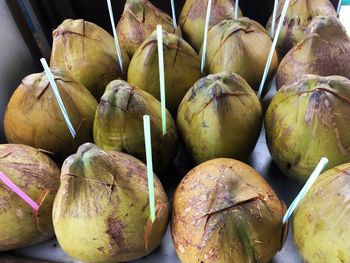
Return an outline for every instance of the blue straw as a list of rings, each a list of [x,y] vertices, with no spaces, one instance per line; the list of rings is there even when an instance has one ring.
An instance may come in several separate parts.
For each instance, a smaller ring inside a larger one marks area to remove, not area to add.
[[[342,4],[342,2],[344,1],[340,0],[339,1],[337,9],[337,15],[339,16],[341,10]]]
[[[274,33],[277,14],[279,0],[275,0],[274,3],[274,7],[272,19],[271,25],[270,36],[272,38],[274,37]]]
[[[260,99],[266,80],[270,67],[275,50],[283,24],[285,18],[287,13],[290,1],[291,0],[286,0],[284,4],[281,16],[279,22],[276,32],[270,51],[267,61],[262,79],[258,92],[258,96]]]
[[[148,115],[143,115],[144,133],[145,144],[146,154],[147,171],[148,183],[149,195],[150,213],[151,221],[154,222],[155,220],[155,204],[154,183],[153,165],[152,158],[152,148],[151,135],[150,120],[150,116]]]
[[[212,0],[208,0],[207,10],[206,15],[205,26],[204,33],[204,37],[202,53],[201,64],[201,72],[203,75],[205,66],[206,60],[206,56],[207,42],[209,27],[210,18],[211,14],[211,10]]]
[[[284,224],[288,221],[295,210],[308,192],[319,176],[322,171],[328,163],[328,159],[324,157],[320,159],[320,161],[308,180],[300,192],[290,206],[287,211],[283,218],[283,224]]]
[[[239,0],[236,0],[235,5],[235,17],[234,17],[236,21],[238,18],[238,14],[239,4]]]
[[[123,66],[122,55],[118,39],[118,35],[117,37],[115,22],[111,3],[111,0],[107,0],[107,2],[109,13],[110,18],[112,27],[113,34],[117,52],[117,56],[122,73],[123,74],[124,74],[124,70]]]
[[[175,8],[174,0],[171,0],[171,8],[172,10],[173,24],[175,31],[177,27],[176,15]]]
[[[76,135],[76,133],[73,126],[71,122],[68,114],[65,108],[64,104],[62,100],[57,86],[55,82],[54,78],[46,61],[45,58],[41,58],[40,61],[43,67],[48,79],[50,83],[50,85],[54,93],[56,99],[58,103],[66,123],[71,134],[74,139]]]

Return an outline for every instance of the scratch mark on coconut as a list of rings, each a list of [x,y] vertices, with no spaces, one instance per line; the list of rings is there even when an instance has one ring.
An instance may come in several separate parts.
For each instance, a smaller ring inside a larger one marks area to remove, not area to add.
[[[120,253],[126,253],[130,251],[130,247],[127,242],[127,240],[124,236],[123,231],[125,227],[124,223],[121,221],[112,217],[108,217],[107,222],[107,226],[108,228],[106,232],[109,235],[110,239],[110,245],[116,249],[112,251],[113,255],[116,255]]]

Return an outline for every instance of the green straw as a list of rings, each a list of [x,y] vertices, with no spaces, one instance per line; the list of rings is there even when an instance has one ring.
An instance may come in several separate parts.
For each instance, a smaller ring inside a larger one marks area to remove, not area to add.
[[[157,37],[158,51],[159,67],[160,87],[161,105],[162,125],[162,129],[163,137],[166,133],[166,105],[165,86],[164,65],[163,43],[163,34],[162,27],[161,25],[157,25]]]
[[[151,130],[150,125],[150,116],[148,115],[144,115],[143,117],[144,131],[145,144],[146,154],[147,172],[148,180],[149,198],[150,210],[150,214],[152,222],[152,224],[155,220],[155,206],[154,185],[154,176],[153,172],[152,153]]]

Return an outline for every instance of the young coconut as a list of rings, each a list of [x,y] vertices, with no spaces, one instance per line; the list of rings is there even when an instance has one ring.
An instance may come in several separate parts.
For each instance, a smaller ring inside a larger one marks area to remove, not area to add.
[[[53,32],[53,44],[50,65],[52,67],[57,67],[66,70],[73,78],[81,83],[94,95],[96,99],[100,99],[107,84],[111,81],[118,78],[123,78],[122,72],[120,66],[117,56],[116,46],[113,38],[109,33],[102,28],[94,24],[81,19],[77,20],[67,19]],[[128,67],[129,58],[122,48],[122,55],[125,73]]]
[[[166,95],[166,105],[174,117],[176,115],[179,105],[186,93],[200,77],[200,60],[198,55],[189,44],[175,34],[171,34],[163,31],[164,68]],[[130,63],[128,74],[128,82],[132,83],[139,88],[148,92],[159,100],[160,100],[160,92],[159,69],[158,57],[157,36],[157,31],[154,31],[142,44],[136,52]]]
[[[181,30],[179,27],[175,30],[173,26],[172,18],[167,14],[154,6],[150,1],[146,0],[127,0],[125,4],[124,11],[122,16],[117,26],[117,33],[122,46],[126,51],[130,58],[132,58],[134,54],[139,47],[148,36],[155,30],[157,25],[161,25],[164,30],[170,33],[176,33],[181,36]]]
[[[0,171],[31,198],[40,208],[36,211],[17,195],[7,186],[0,180],[0,251],[4,251],[21,248],[45,241],[54,236],[52,221],[52,209],[53,201],[59,185],[59,170],[55,163],[47,156],[38,150],[28,146],[13,144],[2,144],[0,147]]]
[[[313,263],[326,262],[350,262],[350,245],[349,241],[350,235],[349,221],[350,209],[349,205],[350,191],[350,162],[336,167],[323,173],[314,184],[296,211],[293,222],[293,227],[294,239],[298,249],[305,262]]]
[[[4,128],[6,137],[8,142],[27,145],[53,153],[56,159],[63,160],[70,154],[76,150],[81,144],[92,140],[92,129],[95,112],[97,107],[97,103],[95,99],[85,87],[70,77],[66,72],[56,69],[51,70],[66,109],[73,126],[77,134],[74,139],[71,135],[45,73],[39,73],[30,75],[23,79],[21,85],[16,89],[7,106],[4,119]]]
[[[306,31],[306,37],[301,41],[291,50],[287,54],[281,62],[276,75],[277,88],[280,88],[284,85],[296,79],[303,74],[313,74],[323,76],[339,75],[350,79],[350,39],[345,29],[340,21],[335,17],[327,16],[329,17],[317,17],[313,19]]]
[[[305,35],[305,31],[312,19],[317,16],[332,16],[337,17],[336,12],[332,4],[329,0],[291,0],[288,9],[278,41],[277,48],[280,61],[290,49],[294,47],[297,43],[303,39]],[[275,32],[279,22],[284,4],[286,0],[280,0],[278,6],[275,27],[276,25]],[[271,29],[272,16],[271,16],[267,25],[269,33]]]
[[[203,43],[205,23],[208,0],[186,0],[186,1],[180,14],[179,21],[179,25],[181,26],[184,36],[195,49],[199,52]],[[235,0],[212,0],[212,10],[210,19],[209,28],[210,29],[221,21],[227,19],[234,19],[235,9]],[[242,16],[241,10],[238,11],[239,16]]]
[[[221,73],[207,76],[199,80],[188,92],[180,105],[177,120],[178,129],[186,147],[192,155],[195,161],[199,163],[215,158],[222,157],[227,157],[239,159],[244,159],[252,152],[258,139],[260,133],[262,122],[262,108],[259,100],[256,94],[244,79],[237,74],[227,73]]]
[[[102,97],[96,112],[94,124],[94,141],[101,149],[111,151],[121,151],[126,152],[145,162],[146,158],[143,123],[142,115],[149,115],[151,119],[152,142],[154,166],[155,171],[162,172],[171,164],[175,157],[177,146],[177,135],[174,121],[168,111],[167,114],[167,133],[163,136],[162,130],[161,107],[160,102],[151,95],[122,80],[117,80],[111,82],[107,87],[105,93]]]
[[[350,162],[350,133],[347,131],[350,124],[350,80],[343,77],[337,76],[324,77],[313,75],[305,75],[296,81],[286,85],[279,90],[273,99],[267,111],[265,122],[267,144],[273,158],[277,165],[285,175],[301,182],[306,182],[309,176],[321,158],[325,155],[329,160],[328,169],[344,163]]]
[[[208,161],[194,168],[182,180],[175,193],[173,206],[172,227],[172,236],[176,251],[182,263],[198,263],[202,262],[211,263],[240,262],[268,262],[283,246],[287,230],[287,226],[282,224],[282,218],[286,210],[284,203],[280,201],[274,191],[263,178],[254,169],[243,163],[235,160],[222,158]]]
[[[267,60],[272,42],[266,30],[257,22],[245,17],[234,20],[224,20],[212,28],[209,32],[208,37],[207,55],[206,71],[210,74],[225,72],[230,72],[235,73],[243,77],[253,89],[257,91],[261,82]],[[278,67],[278,61],[277,54],[274,53],[268,76],[268,81],[273,77]]]
[[[131,156],[120,152],[104,152],[90,142],[79,147],[78,152],[65,160],[61,173],[61,184],[54,202],[53,213],[53,220],[56,236],[60,245],[65,252],[74,258],[84,262],[124,262],[140,258],[149,254],[159,245],[165,233],[168,224],[169,204],[163,188],[158,178],[154,176],[154,186],[156,217],[155,221],[151,222],[149,204],[146,166],[142,162]]]

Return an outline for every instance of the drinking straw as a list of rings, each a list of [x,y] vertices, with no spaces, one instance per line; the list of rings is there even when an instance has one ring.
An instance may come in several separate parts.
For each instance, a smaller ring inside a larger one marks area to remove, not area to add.
[[[43,67],[47,77],[49,81],[55,97],[58,103],[66,123],[71,134],[74,139],[76,135],[76,134],[75,130],[71,122],[68,114],[65,107],[60,95],[59,91],[53,76],[49,67],[45,59],[46,58],[41,58],[40,61]]]
[[[328,163],[328,159],[324,157],[323,156],[308,180],[300,192],[290,206],[285,214],[283,218],[283,223],[284,225],[288,221],[295,210],[308,192],[319,176],[322,171]]]
[[[146,154],[147,173],[148,181],[149,199],[150,209],[150,214],[152,223],[154,222],[155,218],[155,206],[154,185],[154,176],[153,172],[152,153],[151,131],[150,124],[150,116],[148,115],[144,115],[143,117],[144,131],[145,144]]]
[[[174,0],[171,0],[171,6],[172,12],[173,24],[175,31],[177,27],[176,15],[175,8]]]
[[[285,18],[287,13],[290,1],[291,0],[286,0],[283,7],[281,15],[276,32],[273,41],[270,51],[267,61],[262,79],[258,92],[258,96],[260,99],[263,90],[270,67],[277,43],[283,24]]]
[[[166,106],[165,85],[164,64],[163,43],[163,34],[162,27],[161,25],[157,25],[157,38],[158,50],[159,70],[160,86],[161,106],[162,125],[162,129],[163,137],[166,133]]]
[[[114,18],[113,11],[111,3],[111,0],[107,0],[107,2],[109,13],[110,18],[112,27],[113,34],[117,52],[117,56],[122,73],[123,75],[124,73],[124,71],[122,57],[121,51],[118,38],[116,31],[115,21]]]
[[[238,18],[238,14],[239,4],[239,0],[236,0],[235,5],[235,14],[234,19],[237,20]]]
[[[6,185],[15,193],[29,205],[36,211],[38,211],[39,207],[39,205],[34,201],[25,193],[16,185],[3,173],[0,170],[0,178],[5,185]]]
[[[201,66],[201,73],[203,76],[206,61],[206,57],[207,41],[209,28],[209,24],[211,15],[211,12],[212,0],[208,0],[206,16],[204,34],[203,47],[202,51]]]
[[[271,24],[270,37],[273,38],[274,34],[276,20],[278,7],[279,0],[275,0],[274,2],[274,6],[272,18]]]

